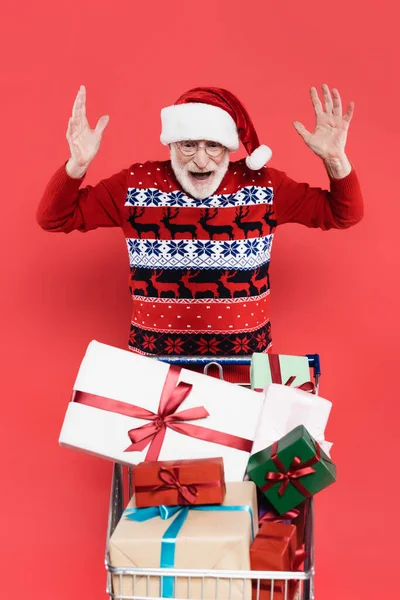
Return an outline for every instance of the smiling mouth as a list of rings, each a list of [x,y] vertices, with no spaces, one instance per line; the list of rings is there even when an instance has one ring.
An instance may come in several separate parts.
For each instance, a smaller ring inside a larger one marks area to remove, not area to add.
[[[194,172],[190,172],[190,176],[196,181],[203,181],[201,182],[208,181],[214,172],[210,171],[208,172],[200,172],[202,173]]]

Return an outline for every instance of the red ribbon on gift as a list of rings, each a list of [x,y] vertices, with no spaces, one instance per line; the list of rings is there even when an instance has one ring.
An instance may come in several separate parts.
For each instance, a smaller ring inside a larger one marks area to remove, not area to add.
[[[269,366],[270,366],[271,376],[272,382],[278,384],[282,384],[282,377],[280,365],[279,355],[275,354],[268,354]],[[315,391],[315,386],[312,381],[308,381],[298,386],[293,386],[297,389],[300,389],[307,392],[311,391],[313,394]],[[284,385],[291,386],[296,377],[295,376],[291,376]]]
[[[181,483],[179,480],[179,473],[176,468],[170,469],[165,467],[161,467],[158,474],[163,484],[154,487],[151,491],[155,492],[164,490],[173,489],[177,489],[180,499],[180,504],[193,504],[198,496],[198,487],[194,484],[190,484],[186,485]]]
[[[185,382],[178,382],[181,367],[174,365],[170,365],[162,391],[157,414],[151,411],[138,406],[89,393],[80,391],[74,391],[73,401],[95,408],[136,418],[151,421],[146,424],[128,431],[129,437],[132,443],[124,452],[144,450],[150,442],[145,461],[156,461],[159,456],[165,436],[167,428],[190,437],[230,447],[250,453],[253,442],[244,438],[183,422],[201,419],[210,416],[204,406],[188,409],[175,413],[191,391],[192,385]]]
[[[263,514],[259,519],[258,523],[260,528],[264,522],[281,523],[286,520],[291,520],[297,518],[300,514],[300,509],[292,509],[284,514],[280,515],[272,511],[268,511]]]
[[[299,457],[295,456],[288,469],[285,468],[278,456],[278,440],[272,446],[271,454],[271,459],[277,468],[279,472],[267,472],[265,478],[267,482],[261,489],[262,492],[267,491],[279,482],[282,482],[278,491],[279,495],[283,496],[290,482],[304,497],[311,497],[312,495],[302,484],[298,479],[316,472],[311,466],[320,460],[320,446],[316,441],[316,455],[303,463]]]
[[[299,570],[301,565],[305,561],[308,556],[308,554],[305,550],[301,549],[296,549],[296,550],[292,558],[292,569],[295,571]]]
[[[156,486],[153,491],[155,492],[168,489],[176,489],[179,495],[181,504],[193,504],[198,496],[198,490],[196,485],[192,484],[184,485],[179,480],[179,473],[176,468],[170,469],[162,466],[159,471],[159,478],[165,483],[162,485]]]

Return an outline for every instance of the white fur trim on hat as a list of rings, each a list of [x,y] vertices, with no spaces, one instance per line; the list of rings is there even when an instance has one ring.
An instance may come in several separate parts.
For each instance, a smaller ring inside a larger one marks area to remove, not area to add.
[[[260,169],[269,161],[272,156],[272,152],[270,148],[265,145],[261,145],[254,150],[251,154],[247,156],[245,161],[248,168],[252,170],[256,170]]]
[[[228,112],[218,107],[212,105],[201,103],[186,103],[169,106],[161,110],[162,132],[160,138],[161,143],[165,145],[175,142],[186,140],[206,140],[220,143],[231,151],[236,151],[239,147],[239,138],[235,122]]]

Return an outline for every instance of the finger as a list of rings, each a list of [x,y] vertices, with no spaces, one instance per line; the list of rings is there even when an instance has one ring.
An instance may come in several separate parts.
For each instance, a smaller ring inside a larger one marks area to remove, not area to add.
[[[319,98],[318,93],[315,87],[311,87],[310,90],[310,94],[315,113],[317,115],[321,114],[323,112],[322,105]]]
[[[333,110],[333,115],[338,116],[342,116],[342,103],[339,91],[335,88],[332,89]]]
[[[75,118],[80,118],[86,116],[86,90],[85,86],[81,85],[76,97],[75,100],[72,111],[72,116]]]
[[[348,106],[346,112],[343,116],[343,120],[349,123],[353,117],[354,113],[354,101],[351,101]]]
[[[333,114],[333,103],[331,94],[329,88],[327,84],[323,84],[322,86],[322,90],[325,108],[325,112],[328,114]]]
[[[104,116],[100,117],[96,125],[95,130],[98,133],[102,134],[106,127],[109,121],[109,116],[107,115],[102,115]]]
[[[311,133],[307,130],[303,124],[297,121],[293,121],[293,125],[298,134],[302,137],[304,141],[308,141],[307,140],[311,135]]]

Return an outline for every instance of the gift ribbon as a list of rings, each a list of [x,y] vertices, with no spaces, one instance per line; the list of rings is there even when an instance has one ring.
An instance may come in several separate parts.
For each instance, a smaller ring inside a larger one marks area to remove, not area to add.
[[[183,382],[178,382],[181,367],[174,365],[170,365],[162,391],[157,414],[151,411],[138,406],[78,390],[74,392],[73,401],[95,408],[136,418],[149,420],[149,423],[130,430],[128,434],[132,443],[124,452],[142,451],[150,444],[145,460],[154,462],[158,459],[166,433],[166,429],[169,428],[184,435],[205,441],[227,446],[241,451],[250,452],[253,442],[247,439],[183,422],[200,419],[210,416],[204,406],[188,409],[175,413],[191,391],[193,385]]]
[[[303,463],[299,457],[295,456],[287,470],[278,456],[278,440],[272,445],[271,454],[271,459],[279,472],[267,472],[265,478],[268,482],[260,488],[262,492],[267,491],[279,482],[282,482],[277,493],[282,497],[290,483],[306,498],[313,496],[302,484],[298,479],[316,472],[311,466],[320,460],[320,445],[315,441],[316,449],[316,454],[311,458]]]
[[[182,484],[179,479],[179,469],[176,467],[171,468],[161,467],[158,472],[158,477],[164,483],[157,485],[153,485],[141,486],[135,485],[135,492],[146,492],[155,493],[159,491],[164,491],[173,489],[177,490],[179,498],[178,504],[194,504],[198,496],[198,488],[221,487],[221,481],[213,481],[190,484]]]
[[[175,516],[175,518],[164,534],[161,541],[160,568],[170,569],[175,567],[175,553],[177,537],[188,516],[190,510],[201,511],[247,511],[250,517],[252,526],[252,539],[254,539],[253,520],[253,515],[251,507],[246,505],[242,506],[204,505],[191,507],[183,506],[168,507],[163,504],[157,507],[141,508],[133,508],[125,510],[124,516],[129,519],[138,522],[144,522],[156,517],[167,520]],[[161,597],[166,598],[174,598],[174,576],[166,576],[162,578],[162,584]]]
[[[280,365],[279,355],[275,354],[268,354],[269,366],[270,366],[271,376],[272,382],[278,384],[282,384],[282,377]],[[297,389],[305,391],[314,393],[315,389],[315,385],[312,381],[308,381],[298,386],[293,386]],[[291,386],[296,378],[295,376],[290,376],[284,385]]]
[[[283,523],[281,522],[292,520],[296,518],[300,515],[300,509],[292,509],[284,514],[278,515],[272,511],[268,511],[263,514],[259,519],[258,523],[260,528],[263,523],[267,522],[276,523]]]
[[[183,484],[179,481],[179,472],[176,468],[170,469],[163,467],[159,468],[159,478],[165,483],[154,488],[154,492],[171,489],[176,489],[178,492],[178,496],[183,500],[182,504],[193,504],[198,496],[198,486],[191,484],[187,485]]]

